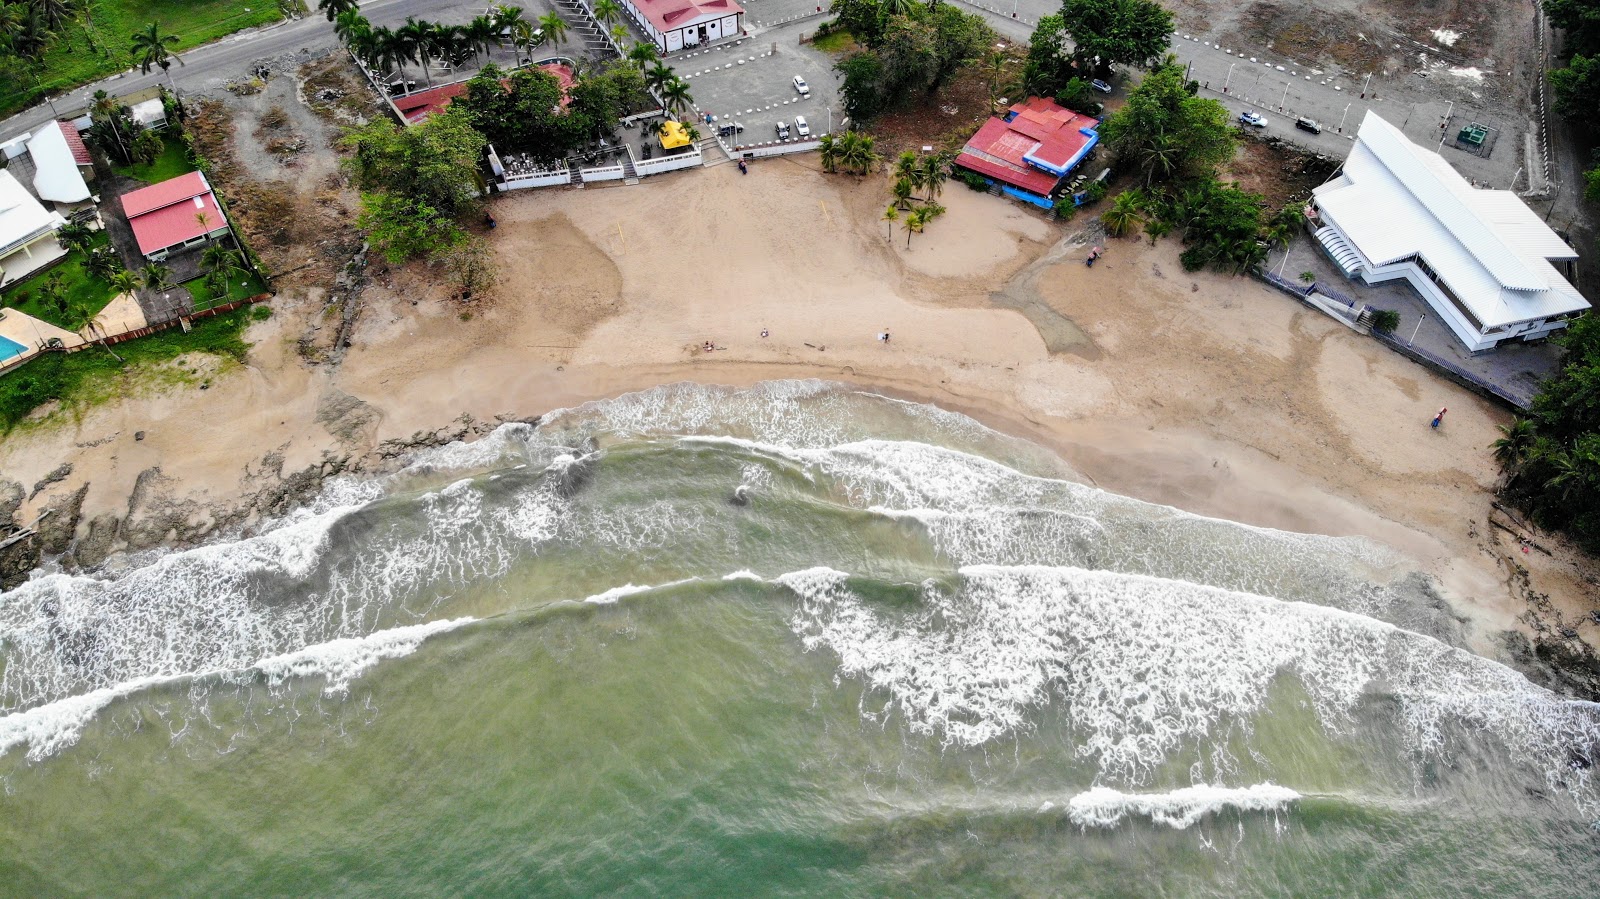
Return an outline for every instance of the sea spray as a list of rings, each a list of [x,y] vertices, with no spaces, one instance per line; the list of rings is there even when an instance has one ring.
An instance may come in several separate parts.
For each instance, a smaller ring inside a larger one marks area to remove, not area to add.
[[[1283,810],[1302,797],[1297,791],[1270,783],[1264,783],[1242,788],[1198,785],[1161,793],[1126,793],[1107,787],[1098,787],[1072,796],[1067,805],[1070,820],[1081,827],[1114,827],[1130,815],[1146,817],[1155,823],[1178,829],[1186,829],[1207,817],[1229,809],[1245,812],[1275,812]]]

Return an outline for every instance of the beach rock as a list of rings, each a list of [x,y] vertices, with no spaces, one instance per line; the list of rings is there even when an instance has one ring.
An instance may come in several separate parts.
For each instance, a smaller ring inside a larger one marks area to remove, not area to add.
[[[15,528],[20,527],[20,524],[12,521],[25,496],[24,488],[20,483],[0,478],[0,536]]]
[[[87,533],[78,540],[71,553],[73,560],[80,569],[89,570],[98,567],[110,556],[116,543],[122,520],[115,513],[106,512],[96,516],[90,521]]]
[[[330,386],[319,398],[315,419],[332,435],[343,443],[357,443],[364,441],[381,416],[374,407],[360,399]]]
[[[90,485],[85,483],[68,496],[52,505],[52,513],[40,521],[37,528],[42,545],[42,553],[57,555],[65,553],[70,548],[73,536],[79,523],[82,505]]]
[[[35,484],[27,497],[31,500],[47,487],[63,480],[73,472],[72,463],[68,462],[60,465]]]
[[[8,590],[16,587],[26,581],[30,572],[38,565],[40,558],[40,542],[37,536],[32,536],[0,549],[0,590]]]
[[[1530,638],[1523,633],[1507,631],[1504,636],[1504,644],[1512,665],[1534,683],[1559,694],[1593,702],[1600,701],[1600,657],[1585,643],[1576,639]]]

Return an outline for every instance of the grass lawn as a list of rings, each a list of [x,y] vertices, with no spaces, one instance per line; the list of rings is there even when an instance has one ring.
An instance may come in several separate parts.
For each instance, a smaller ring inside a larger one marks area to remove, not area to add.
[[[92,347],[71,354],[47,353],[30,361],[0,378],[0,434],[7,433],[37,407],[56,399],[69,414],[118,397],[146,389],[198,384],[209,378],[173,360],[188,353],[200,352],[222,357],[224,369],[242,363],[250,346],[241,336],[249,322],[272,314],[266,306],[252,306],[196,322],[188,334],[177,328],[111,347],[124,361],[120,362],[102,347]]]
[[[230,278],[227,294],[219,295],[212,291],[203,278],[188,282],[182,286],[190,291],[196,312],[236,300],[245,299],[266,292],[267,288],[263,282],[253,274],[246,274],[243,278],[237,273]]]
[[[131,35],[155,21],[162,32],[179,37],[175,50],[181,52],[245,28],[277,21],[281,18],[276,0],[89,0],[92,28],[81,24],[67,25],[38,60],[24,60],[0,86],[0,117],[6,117],[40,100],[45,92],[55,94],[126,69],[134,64],[130,49]]]
[[[70,309],[83,308],[98,312],[115,296],[115,292],[107,282],[93,277],[84,269],[82,254],[71,253],[61,262],[45,271],[34,275],[8,288],[4,296],[7,306],[68,330],[74,330],[73,314],[63,315],[55,305],[47,305],[40,296],[40,288],[53,273],[61,273]],[[97,248],[106,245],[108,238],[102,230],[95,234],[93,246]]]
[[[172,127],[163,132],[164,148],[160,156],[149,164],[126,166],[112,165],[113,170],[119,174],[150,184],[158,183],[195,170],[197,167],[190,161],[187,149],[176,128]]]
[[[813,46],[820,51],[832,54],[839,54],[856,48],[857,44],[849,31],[840,29],[813,41]]]

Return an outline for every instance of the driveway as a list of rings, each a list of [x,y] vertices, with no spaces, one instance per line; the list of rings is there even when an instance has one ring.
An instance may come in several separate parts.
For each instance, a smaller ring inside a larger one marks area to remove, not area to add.
[[[750,38],[690,54],[676,54],[667,61],[689,85],[697,107],[704,114],[715,115],[718,125],[731,120],[743,124],[746,130],[731,140],[734,145],[776,140],[776,124],[783,120],[793,127],[795,115],[805,116],[814,136],[842,127],[843,113],[838,94],[839,76],[833,71],[834,57],[799,43],[800,35],[809,35],[823,18],[816,16],[774,27],[757,27]],[[792,82],[796,74],[804,78],[810,89],[810,96],[799,95]],[[776,4],[789,0],[759,0]]]

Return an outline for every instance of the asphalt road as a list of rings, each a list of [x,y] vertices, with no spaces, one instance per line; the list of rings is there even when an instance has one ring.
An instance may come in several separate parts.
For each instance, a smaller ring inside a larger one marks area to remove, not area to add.
[[[240,33],[180,54],[184,65],[173,65],[171,74],[180,91],[204,89],[240,77],[249,61],[292,53],[301,49],[324,50],[339,45],[330,22],[313,8],[313,15],[256,31]],[[376,25],[398,26],[408,15],[427,20],[452,22],[480,14],[491,3],[456,0],[368,0],[360,5],[365,16]],[[103,88],[113,94],[127,94],[164,81],[159,69],[143,75],[136,68],[54,98],[55,108],[62,111],[85,107],[96,90]],[[0,125],[0,139],[38,128],[54,118],[49,104],[43,104],[13,116]],[[528,13],[536,13],[535,4],[528,4]]]

